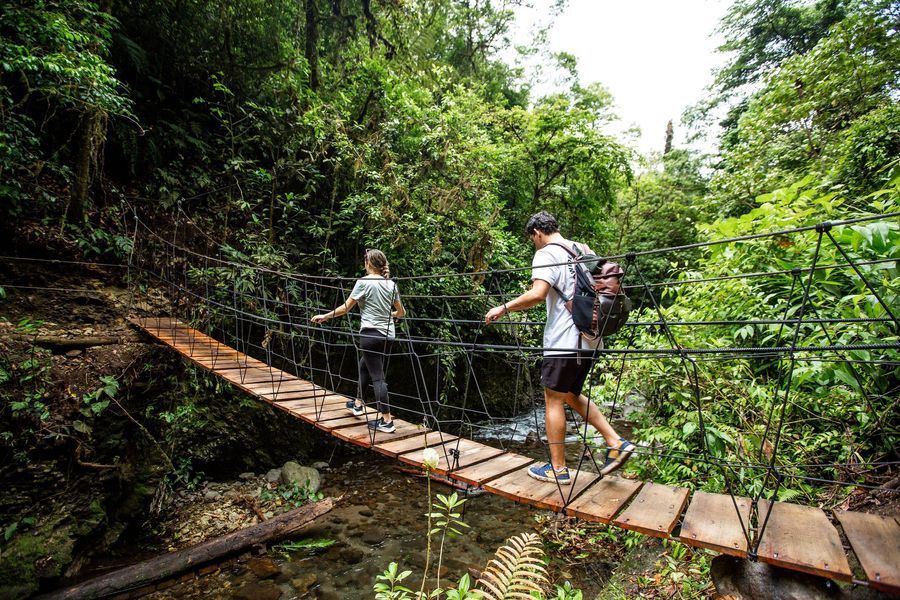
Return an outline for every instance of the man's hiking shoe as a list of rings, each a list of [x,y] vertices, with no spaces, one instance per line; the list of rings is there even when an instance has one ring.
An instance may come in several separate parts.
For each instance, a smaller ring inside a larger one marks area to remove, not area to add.
[[[606,450],[606,456],[604,464],[600,472],[600,476],[604,476],[622,467],[632,455],[636,448],[634,444],[620,437],[621,443],[618,448],[610,448]]]
[[[368,425],[369,429],[375,430],[380,432],[389,433],[394,433],[396,430],[393,421],[388,423],[384,422],[383,418],[379,418],[374,420],[368,421]]]
[[[354,400],[348,400],[345,406],[353,415],[358,416],[362,416],[365,412],[364,406],[358,406]]]
[[[570,485],[571,481],[567,467],[565,467],[560,471],[556,471],[551,464],[547,463],[543,465],[534,465],[528,469],[528,475],[541,481],[556,482],[562,485]]]

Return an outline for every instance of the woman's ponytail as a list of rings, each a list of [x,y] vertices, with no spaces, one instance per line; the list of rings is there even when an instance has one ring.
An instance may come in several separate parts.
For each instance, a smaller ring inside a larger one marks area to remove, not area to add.
[[[384,253],[376,249],[370,249],[366,251],[365,260],[386,279],[390,279],[390,270],[388,261]]]

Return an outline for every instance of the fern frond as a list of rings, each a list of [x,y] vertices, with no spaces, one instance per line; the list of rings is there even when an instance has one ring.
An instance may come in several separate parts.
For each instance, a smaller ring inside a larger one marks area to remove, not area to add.
[[[531,592],[542,592],[548,581],[547,573],[543,564],[543,553],[539,536],[532,533],[524,533],[507,539],[506,545],[499,547],[493,558],[489,561],[478,582],[478,591],[484,600],[512,600],[533,598]]]

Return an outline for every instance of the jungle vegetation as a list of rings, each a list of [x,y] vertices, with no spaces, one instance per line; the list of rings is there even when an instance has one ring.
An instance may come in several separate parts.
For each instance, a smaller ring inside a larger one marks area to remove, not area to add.
[[[0,5],[0,214],[15,243],[88,259],[120,259],[128,252],[127,232],[120,227],[123,199],[163,227],[185,214],[242,260],[291,271],[341,275],[358,274],[363,247],[389,250],[394,274],[419,274],[528,265],[532,253],[521,227],[538,208],[555,213],[569,235],[606,254],[658,248],[898,209],[900,6],[887,0],[736,0],[721,23],[728,62],[715,76],[707,97],[688,110],[683,123],[696,135],[718,136],[720,151],[709,157],[669,144],[648,157],[607,131],[616,119],[612,95],[600,83],[580,81],[572,56],[546,54],[540,36],[521,52],[536,56],[566,83],[549,96],[532,91],[534,74],[500,60],[520,0],[145,0],[1,0]],[[710,416],[701,440],[689,388],[677,364],[631,362],[625,372],[627,387],[647,400],[636,436],[687,452],[706,444],[717,457],[736,459],[768,452],[760,436],[784,366],[773,360],[747,360],[729,364],[706,363],[701,370],[703,401]],[[898,458],[897,367],[868,364],[851,373],[846,363],[801,362],[792,382],[795,405],[786,426],[785,463],[852,463]],[[685,287],[660,298],[668,316],[682,320],[741,319],[799,310],[790,275],[761,284],[733,281]],[[807,267],[815,239],[807,242],[749,244],[648,259],[641,270],[654,281]],[[842,316],[885,317],[885,312],[858,280],[841,271],[816,272],[816,304]],[[900,258],[900,229],[895,222],[843,228],[836,233],[857,260]],[[687,330],[681,334],[684,345],[766,345],[778,336],[777,325]],[[635,463],[645,477],[722,489],[722,477],[690,462],[661,458]],[[884,297],[896,307],[900,274],[896,261],[864,267]],[[843,341],[897,340],[889,325],[861,325],[843,332]],[[797,480],[782,487],[781,498],[819,497],[821,486]],[[4,405],[6,414],[39,423],[46,415]],[[810,325],[802,334],[811,343],[826,343],[829,333]],[[858,360],[897,360],[896,353],[859,351]],[[653,347],[660,339],[642,333],[635,343]],[[501,282],[510,290],[527,284],[523,277]],[[827,477],[856,477],[855,472],[829,470]],[[743,473],[749,487],[762,485],[754,473]],[[606,374],[597,400],[614,385]],[[840,262],[831,250],[822,261]]]

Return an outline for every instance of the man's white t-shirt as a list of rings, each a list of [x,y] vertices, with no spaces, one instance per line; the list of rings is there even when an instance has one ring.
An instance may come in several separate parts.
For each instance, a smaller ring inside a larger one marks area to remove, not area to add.
[[[571,255],[562,248],[554,244],[548,244],[535,253],[532,263],[532,281],[539,279],[548,282],[552,287],[546,299],[547,315],[543,338],[544,356],[572,354],[579,348],[580,333],[575,326],[570,313],[565,306],[565,302],[553,287],[559,289],[570,299],[574,293],[575,277],[575,265]],[[573,241],[562,239],[556,242],[568,248],[573,248]],[[578,247],[582,253],[593,253],[588,246],[579,243]]]

